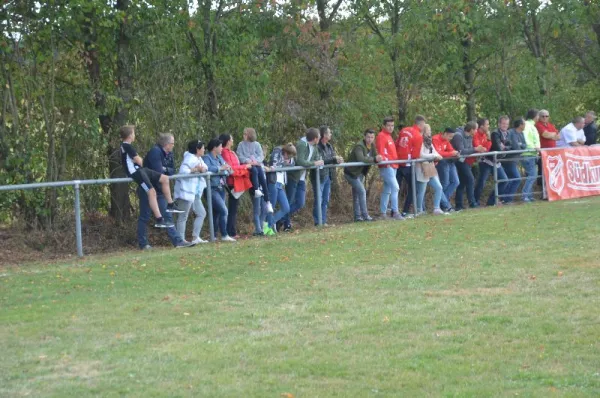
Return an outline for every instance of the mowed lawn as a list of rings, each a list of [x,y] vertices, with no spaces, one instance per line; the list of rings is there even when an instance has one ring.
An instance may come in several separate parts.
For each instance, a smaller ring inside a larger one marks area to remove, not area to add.
[[[185,250],[170,249],[88,258],[82,261],[52,265],[24,265],[0,270],[0,395],[41,397],[126,396],[328,397],[429,396],[600,396],[600,198],[476,210],[444,217],[426,217],[404,222],[393,221],[347,225],[231,244],[208,245]]]

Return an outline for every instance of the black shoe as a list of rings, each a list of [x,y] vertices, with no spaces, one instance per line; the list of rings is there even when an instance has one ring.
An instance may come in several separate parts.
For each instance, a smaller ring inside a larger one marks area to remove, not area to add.
[[[253,236],[257,237],[261,237],[265,236],[264,232],[255,232],[254,231]]]
[[[167,221],[163,218],[161,218],[156,221],[154,225],[155,228],[167,228],[174,227],[174,223],[169,221]]]
[[[354,222],[361,222],[365,221],[362,217],[358,217],[354,219]]]
[[[292,230],[292,226],[290,225],[286,226],[284,226],[283,229],[284,232],[291,232]]]
[[[276,231],[279,232],[284,230],[284,224],[282,220],[276,222],[275,227]]]
[[[168,204],[166,210],[166,212],[173,213],[184,213],[184,210],[181,210],[178,206],[176,202],[171,202],[173,203]]]

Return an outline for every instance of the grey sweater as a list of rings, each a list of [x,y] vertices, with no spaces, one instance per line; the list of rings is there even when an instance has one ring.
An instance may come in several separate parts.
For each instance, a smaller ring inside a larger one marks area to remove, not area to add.
[[[258,142],[242,141],[238,145],[236,153],[237,153],[239,160],[241,164],[245,164],[249,163],[253,160],[262,163],[264,159],[263,151],[261,146]]]

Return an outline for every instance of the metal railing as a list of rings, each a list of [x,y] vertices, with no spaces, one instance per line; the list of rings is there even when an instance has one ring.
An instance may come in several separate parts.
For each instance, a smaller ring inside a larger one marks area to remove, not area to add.
[[[79,180],[24,184],[0,186],[0,191],[9,191],[48,188],[73,187],[75,196],[74,204],[77,256],[84,257],[82,237],[80,195],[81,187],[87,185],[103,185],[121,183],[129,183],[134,181],[130,178],[113,178],[109,179]],[[413,159],[409,160],[383,161],[375,164],[371,163],[355,162],[308,167],[294,166],[278,168],[272,172],[282,172],[302,170],[307,170],[330,168],[342,168],[360,166],[377,166],[397,164],[410,165],[411,170],[412,195],[414,215],[417,215],[416,173],[414,165],[430,161],[425,159]],[[171,180],[191,178],[206,178],[207,201],[210,236],[210,241],[215,241],[215,235],[213,219],[212,196],[213,195],[210,178],[216,175],[227,176],[223,173],[209,173],[181,174],[170,176]],[[527,149],[528,150],[479,153],[447,159],[457,159],[485,157],[493,156],[494,164],[499,161],[516,161],[520,158],[499,159],[498,155],[530,153],[535,150]],[[315,195],[318,225],[322,226],[321,190],[317,188]],[[498,179],[497,170],[494,166],[494,189],[497,203],[498,198],[503,196],[498,194]],[[320,188],[320,173],[316,170],[315,177],[316,186]],[[518,180],[524,180],[529,177],[523,177]],[[542,188],[545,194],[545,182]],[[504,182],[509,180],[501,180]]]

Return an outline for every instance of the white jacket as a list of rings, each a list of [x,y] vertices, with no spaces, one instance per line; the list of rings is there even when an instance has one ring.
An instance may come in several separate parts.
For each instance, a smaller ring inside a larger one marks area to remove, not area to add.
[[[197,194],[201,196],[206,186],[206,181],[204,177],[199,177],[197,178],[191,178],[177,179],[175,185],[174,198],[193,202]],[[197,157],[196,155],[186,151],[184,155],[183,161],[179,169],[179,174],[190,174],[192,169],[200,165],[206,166],[202,158]]]
[[[426,159],[432,161],[437,157],[441,157],[432,144],[432,152],[423,144],[421,148],[420,159]],[[421,167],[415,167],[416,176],[416,180],[420,182],[427,182],[431,179],[425,177]],[[424,163],[419,163],[422,164]]]

